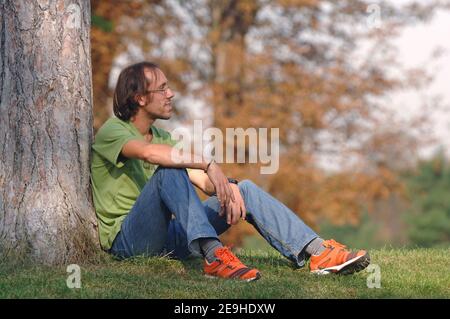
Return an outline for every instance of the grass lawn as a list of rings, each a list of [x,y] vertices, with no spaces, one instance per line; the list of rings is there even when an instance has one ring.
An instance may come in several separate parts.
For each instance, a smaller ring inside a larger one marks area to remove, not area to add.
[[[371,251],[372,263],[378,265],[381,272],[381,288],[367,288],[367,279],[372,273],[363,271],[355,275],[345,276],[330,275],[326,276],[311,275],[306,268],[298,269],[293,268],[292,264],[281,256],[276,251],[244,250],[237,254],[245,263],[261,270],[263,277],[258,281],[249,283],[227,280],[205,278],[202,274],[201,259],[195,259],[183,262],[164,258],[136,258],[125,261],[118,261],[108,256],[102,257],[102,261],[97,263],[81,265],[81,289],[68,289],[66,283],[67,276],[66,267],[50,267],[10,264],[3,262],[0,266],[0,298],[226,298],[378,298],[450,298],[450,249],[383,249]]]

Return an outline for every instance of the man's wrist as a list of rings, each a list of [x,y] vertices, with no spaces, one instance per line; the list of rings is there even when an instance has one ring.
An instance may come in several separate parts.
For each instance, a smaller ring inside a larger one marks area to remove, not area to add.
[[[234,184],[238,185],[238,181],[239,182],[237,179],[231,178],[227,178],[228,182]],[[216,196],[216,192],[214,188],[214,191],[213,191],[208,195],[212,196]]]
[[[215,163],[214,159],[212,159],[206,166],[204,170],[205,173],[207,173],[210,166],[214,163]]]

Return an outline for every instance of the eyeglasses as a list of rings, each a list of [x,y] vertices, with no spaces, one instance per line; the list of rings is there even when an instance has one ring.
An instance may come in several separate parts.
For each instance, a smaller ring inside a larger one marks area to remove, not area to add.
[[[161,89],[147,90],[146,93],[161,93],[165,95],[167,94],[167,92],[170,88],[171,87],[167,86],[166,87]]]

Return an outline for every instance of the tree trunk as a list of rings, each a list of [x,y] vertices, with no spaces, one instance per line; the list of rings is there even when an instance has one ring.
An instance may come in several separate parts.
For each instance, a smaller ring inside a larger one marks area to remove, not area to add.
[[[25,254],[33,259],[46,264],[60,264],[80,261],[94,253],[98,248],[96,219],[92,203],[89,175],[90,148],[92,141],[92,92],[90,50],[90,1],[80,0],[37,1],[31,0],[0,0],[0,138],[2,142],[0,148],[0,255]]]

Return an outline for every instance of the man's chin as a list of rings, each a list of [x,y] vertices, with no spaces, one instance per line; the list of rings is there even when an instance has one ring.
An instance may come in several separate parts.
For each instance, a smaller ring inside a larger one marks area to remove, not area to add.
[[[171,110],[170,112],[160,113],[159,114],[153,113],[153,116],[152,116],[156,121],[157,119],[164,120],[169,120],[172,116],[173,114]]]
[[[162,120],[169,120],[171,118],[172,114],[169,115],[163,116],[158,117]]]

